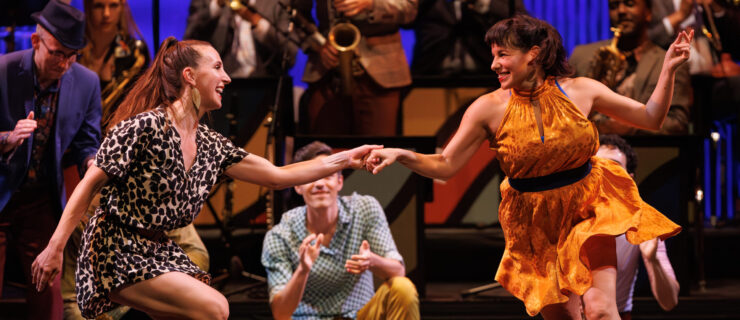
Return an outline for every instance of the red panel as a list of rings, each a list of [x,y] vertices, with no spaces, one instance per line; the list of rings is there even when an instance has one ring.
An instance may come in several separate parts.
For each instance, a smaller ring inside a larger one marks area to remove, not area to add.
[[[441,224],[446,221],[465,193],[470,185],[486,166],[491,161],[495,158],[495,153],[490,150],[487,142],[482,144],[471,159],[454,177],[443,183],[435,181],[433,186],[434,198],[433,202],[425,204],[425,224]]]

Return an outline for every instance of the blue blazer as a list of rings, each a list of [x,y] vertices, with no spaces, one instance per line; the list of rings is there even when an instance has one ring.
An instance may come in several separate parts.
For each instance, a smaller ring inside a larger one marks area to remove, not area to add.
[[[64,208],[66,201],[62,168],[62,157],[68,148],[70,155],[80,168],[85,168],[85,160],[95,155],[100,142],[101,133],[100,128],[101,113],[100,84],[96,74],[77,63],[73,63],[69,70],[62,76],[53,135],[48,143],[53,144],[54,165],[49,172],[53,179],[52,184],[56,186],[56,195],[59,200],[60,208]],[[12,131],[19,120],[26,118],[33,109],[34,79],[32,64],[33,48],[0,56],[0,131]],[[5,207],[13,193],[18,189],[26,176],[29,168],[33,136],[27,139],[15,150],[6,155],[0,156],[0,211]]]

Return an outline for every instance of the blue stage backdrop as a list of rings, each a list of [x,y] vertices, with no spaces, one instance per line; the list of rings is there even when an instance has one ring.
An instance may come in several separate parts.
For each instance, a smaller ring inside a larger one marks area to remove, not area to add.
[[[607,0],[523,0],[525,6],[531,15],[549,22],[560,32],[564,39],[564,44],[569,54],[576,45],[606,39],[610,37]],[[160,20],[159,31],[160,41],[169,36],[174,36],[181,40],[184,33],[188,12],[187,0],[160,0]],[[149,47],[155,48],[153,36],[152,15],[152,0],[129,0],[134,17]],[[296,85],[306,86],[300,81],[306,59],[305,54],[299,53],[295,65],[290,72]],[[411,60],[415,38],[412,30],[402,30],[403,43],[409,60]],[[73,0],[72,4],[78,8],[82,9],[82,0]]]

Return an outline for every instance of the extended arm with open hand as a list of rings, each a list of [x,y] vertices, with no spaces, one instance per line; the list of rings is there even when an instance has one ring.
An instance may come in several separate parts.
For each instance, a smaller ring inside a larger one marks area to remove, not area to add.
[[[62,265],[63,251],[69,237],[90,204],[93,198],[102,188],[107,182],[109,178],[104,171],[93,165],[87,171],[83,179],[76,187],[65,208],[59,223],[46,248],[37,256],[32,265],[32,281],[38,291],[42,291],[52,283],[57,274],[61,271]]]

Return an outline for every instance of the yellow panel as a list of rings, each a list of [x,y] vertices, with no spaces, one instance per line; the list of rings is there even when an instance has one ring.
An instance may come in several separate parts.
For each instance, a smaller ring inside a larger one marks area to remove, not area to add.
[[[405,136],[430,136],[435,135],[437,131],[446,120],[451,115],[463,104],[487,92],[488,88],[416,88],[411,90],[403,102],[403,111],[404,115],[403,124],[403,131]]]
[[[239,212],[256,202],[259,198],[260,187],[257,185],[240,181],[236,181],[234,186],[233,195],[233,212]],[[267,128],[261,125],[260,127],[244,148],[248,153],[264,157],[265,148],[267,133]],[[222,214],[224,201],[224,188],[222,187],[212,198],[211,203],[218,214],[219,218],[223,218]],[[195,225],[214,224],[215,222],[208,207],[204,205],[199,216],[195,220]]]
[[[638,185],[658,168],[674,158],[678,157],[679,152],[679,148],[673,147],[636,147],[634,148],[638,158],[638,166],[635,179]]]

